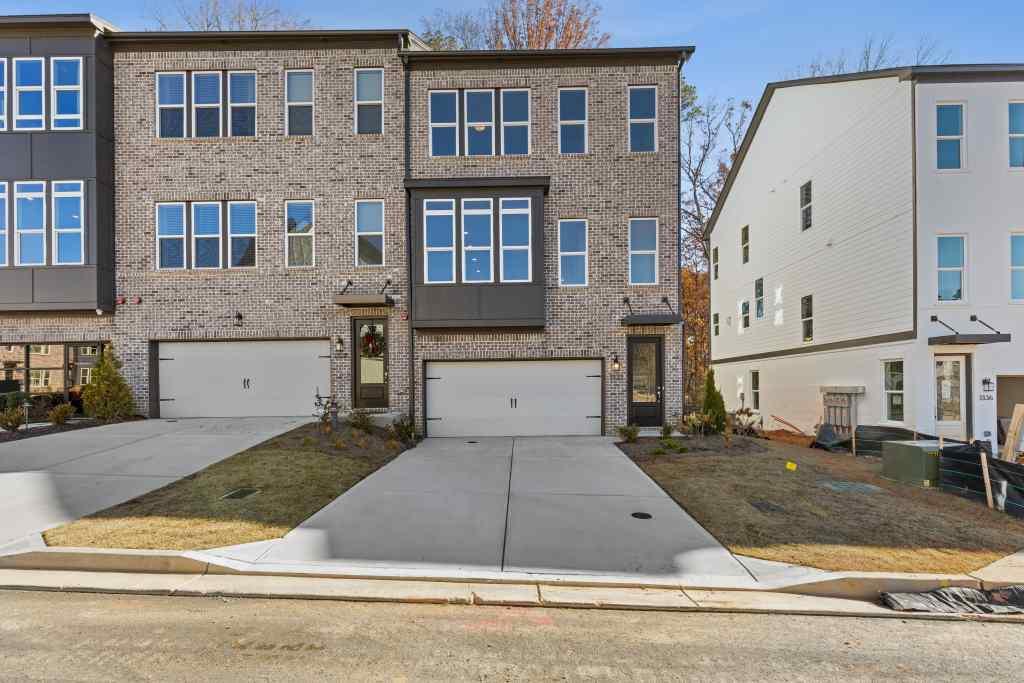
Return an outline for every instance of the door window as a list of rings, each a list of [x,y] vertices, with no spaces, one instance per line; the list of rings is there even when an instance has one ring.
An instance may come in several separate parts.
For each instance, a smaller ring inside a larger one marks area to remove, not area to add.
[[[936,420],[940,422],[958,422],[962,420],[961,389],[961,361],[957,359],[936,359]]]
[[[383,324],[368,322],[360,323],[358,327],[360,384],[384,384],[386,342]]]
[[[653,342],[644,342],[634,344],[631,370],[632,376],[632,395],[631,399],[633,403],[657,403],[657,344]]]

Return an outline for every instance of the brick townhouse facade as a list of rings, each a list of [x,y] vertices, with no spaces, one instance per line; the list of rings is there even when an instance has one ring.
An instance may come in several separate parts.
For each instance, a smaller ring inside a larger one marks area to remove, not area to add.
[[[5,73],[0,149],[18,154],[0,163],[5,253],[0,280],[0,350],[12,346],[16,360],[3,360],[10,382],[30,377],[37,364],[19,349],[38,344],[67,345],[59,387],[81,381],[79,349],[112,343],[142,414],[155,417],[310,414],[315,393],[335,395],[341,408],[414,415],[418,430],[430,435],[601,434],[627,422],[656,425],[677,418],[682,408],[682,332],[679,313],[679,83],[690,48],[434,53],[408,30],[245,33],[123,33],[87,14],[0,18],[0,65]],[[46,105],[39,128],[31,118],[36,90]],[[92,151],[89,163],[64,161],[84,148]]]

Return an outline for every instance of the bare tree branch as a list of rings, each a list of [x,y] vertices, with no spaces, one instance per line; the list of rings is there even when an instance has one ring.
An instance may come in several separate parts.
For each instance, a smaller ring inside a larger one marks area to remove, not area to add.
[[[855,72],[876,70],[906,65],[942,64],[949,62],[952,52],[942,47],[941,43],[935,38],[925,35],[919,38],[910,60],[904,59],[904,54],[896,48],[895,40],[892,35],[881,36],[869,35],[864,40],[857,52],[856,62],[852,62],[848,59],[846,51],[842,49],[830,56],[819,55],[809,63],[797,69],[786,78],[814,77],[838,75]]]
[[[172,0],[151,11],[150,23],[159,30],[228,31],[287,30],[310,27],[310,22],[290,9],[283,9],[277,0]]]
[[[422,19],[423,37],[434,49],[458,49],[462,50],[483,49],[561,49],[606,46],[610,40],[610,35],[600,30],[600,6],[591,0],[494,0],[481,10],[453,11],[441,9]]]

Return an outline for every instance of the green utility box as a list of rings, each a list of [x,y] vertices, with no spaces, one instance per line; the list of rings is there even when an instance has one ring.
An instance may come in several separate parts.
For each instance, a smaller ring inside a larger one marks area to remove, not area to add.
[[[889,479],[926,488],[939,485],[939,457],[941,452],[938,441],[920,440],[918,441],[883,441],[882,450],[883,465],[882,476]]]

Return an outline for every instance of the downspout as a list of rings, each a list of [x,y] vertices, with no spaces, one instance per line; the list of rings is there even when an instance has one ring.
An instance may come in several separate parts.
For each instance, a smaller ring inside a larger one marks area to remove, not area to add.
[[[677,180],[677,262],[676,271],[678,295],[677,305],[680,316],[683,320],[681,324],[681,362],[680,369],[681,375],[680,418],[684,417],[686,408],[685,400],[687,367],[686,337],[687,333],[684,311],[684,298],[681,255],[682,257],[683,242],[681,228],[682,217],[681,212],[682,197],[681,161],[682,155],[681,142],[681,118],[682,112],[681,89],[685,57],[681,57],[678,64],[676,85],[677,93],[677,166],[676,170]]]
[[[415,332],[412,318],[414,290],[413,281],[414,275],[412,237],[412,202],[411,195],[406,188],[406,217],[407,297],[407,318],[409,343],[408,372],[409,417],[415,426],[416,392]],[[409,62],[406,55],[401,54],[404,77],[404,179],[411,177],[411,139],[410,134],[411,112],[411,88]]]

